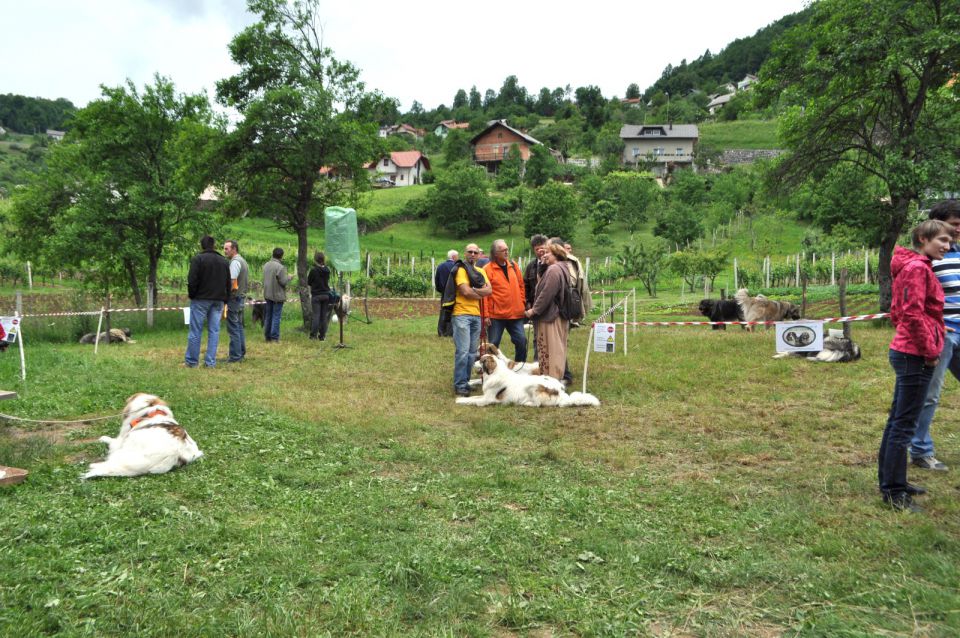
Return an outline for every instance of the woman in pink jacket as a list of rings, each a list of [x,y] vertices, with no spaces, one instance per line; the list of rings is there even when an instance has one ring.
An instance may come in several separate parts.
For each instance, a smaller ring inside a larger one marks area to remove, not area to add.
[[[911,500],[914,495],[926,493],[922,488],[907,483],[907,450],[914,433],[927,390],[944,342],[943,289],[933,272],[931,260],[941,259],[950,246],[952,232],[948,223],[929,219],[916,227],[912,235],[913,251],[896,246],[891,263],[893,279],[890,315],[896,331],[889,350],[889,359],[896,376],[893,400],[880,446],[878,460],[878,478],[883,500],[897,510],[915,512],[921,509]]]

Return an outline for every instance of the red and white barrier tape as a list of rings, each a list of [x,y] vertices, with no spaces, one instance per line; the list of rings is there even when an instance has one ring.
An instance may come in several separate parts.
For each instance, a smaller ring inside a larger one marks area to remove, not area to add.
[[[99,309],[94,311],[85,311],[52,313],[34,313],[21,315],[22,318],[47,317],[89,316],[95,316],[101,314]],[[134,312],[146,312],[148,308],[110,308],[112,309],[102,311],[111,313]],[[180,311],[190,306],[184,306],[180,307],[156,307],[151,310],[155,311]],[[251,301],[244,304],[248,306],[259,305],[265,304],[265,301]]]
[[[792,322],[762,321],[751,322],[741,321],[709,322],[711,321],[675,321],[653,322],[613,322],[604,322],[618,325],[631,326],[681,326],[722,325],[739,325],[744,326],[767,325],[774,325],[778,323],[794,323]],[[889,317],[889,313],[874,313],[876,314],[859,315],[833,318],[815,319],[806,319],[801,321],[814,321],[826,323],[842,323],[858,321],[865,321]]]

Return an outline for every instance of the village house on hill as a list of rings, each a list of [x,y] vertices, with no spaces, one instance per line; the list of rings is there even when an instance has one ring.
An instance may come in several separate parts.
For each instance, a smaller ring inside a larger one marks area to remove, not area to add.
[[[383,126],[379,130],[379,137],[384,138],[394,135],[405,135],[417,140],[425,138],[426,132],[424,129],[417,128],[405,123]]]
[[[459,123],[454,120],[445,120],[440,122],[434,130],[434,134],[437,136],[445,139],[451,130],[460,129],[469,129],[469,123]]]
[[[530,156],[530,147],[543,144],[534,138],[506,124],[505,120],[496,120],[490,122],[486,128],[469,141],[473,149],[473,158],[476,163],[486,168],[489,173],[496,173],[501,163],[512,145],[517,144],[522,162],[526,162]]]
[[[653,165],[650,170],[659,177],[665,176],[678,168],[693,168],[694,152],[699,137],[698,126],[691,124],[654,124],[650,125],[625,125],[621,128],[620,136],[624,143],[623,164],[638,164],[650,161]]]
[[[374,181],[384,185],[406,186],[421,183],[422,172],[430,170],[429,159],[418,150],[393,152],[383,156],[379,159],[364,166]]]

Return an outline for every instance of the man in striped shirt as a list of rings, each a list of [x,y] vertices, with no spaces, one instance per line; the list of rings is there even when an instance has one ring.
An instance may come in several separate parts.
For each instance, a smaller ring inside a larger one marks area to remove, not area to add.
[[[945,301],[944,316],[947,332],[939,362],[934,372],[910,448],[911,463],[918,468],[947,472],[948,467],[934,457],[934,445],[930,432],[930,428],[944,383],[946,370],[949,369],[952,375],[960,381],[960,246],[957,242],[960,237],[960,200],[950,199],[938,203],[930,210],[929,218],[948,222],[953,228],[953,243],[943,259],[933,262],[933,269],[944,290]]]

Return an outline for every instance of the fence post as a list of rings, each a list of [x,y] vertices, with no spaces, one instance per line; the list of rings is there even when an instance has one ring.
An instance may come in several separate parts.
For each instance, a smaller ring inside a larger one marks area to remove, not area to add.
[[[734,285],[733,290],[739,290],[738,275],[738,262],[737,258],[734,258]]]
[[[799,287],[801,283],[800,280],[800,255],[796,255],[796,268],[795,285]]]
[[[846,268],[843,268],[840,273],[839,294],[839,309],[841,317],[847,316],[846,297],[846,288],[848,276],[848,272]],[[850,339],[850,323],[845,321],[842,325],[844,338]]]
[[[627,332],[628,310],[626,300],[626,296],[624,300],[623,315],[624,319],[623,334],[623,349],[624,355],[627,355],[627,339],[628,341]]]
[[[633,321],[634,325],[632,327],[634,332],[636,332],[638,328],[637,324],[637,315],[636,304],[637,306],[636,297],[636,288],[634,287],[632,288],[633,316]]]
[[[585,276],[587,283],[588,287],[589,286],[590,278],[590,258],[589,256],[585,258]]]
[[[411,256],[410,260],[411,266],[411,275],[415,275],[415,257]]]
[[[94,354],[97,355],[101,331],[104,315],[104,308],[102,305],[99,315],[98,324],[96,329]],[[108,344],[109,342],[109,334],[108,336]]]
[[[26,264],[26,268],[28,277],[28,287],[31,291],[33,287],[32,280],[32,273],[31,262],[27,260]]]
[[[864,284],[869,284],[869,253],[867,249],[864,249]]]
[[[366,256],[366,276],[369,280],[370,275],[371,261],[371,256],[369,251],[367,251]]]
[[[17,290],[16,295],[16,300],[15,305],[16,313],[19,317],[23,315],[23,307],[22,292]]]
[[[147,288],[147,311],[146,309],[147,317],[146,319],[148,328],[154,328],[154,307],[153,302],[154,296],[153,283],[148,281]]]
[[[389,255],[387,256],[386,271],[386,276],[390,276],[391,260],[391,256]]]
[[[25,361],[25,357],[23,341],[23,324],[22,313],[18,310],[15,315],[18,320],[18,331],[17,338],[20,358],[21,366],[21,378],[24,382],[26,378]],[[18,291],[18,299],[20,293]]]
[[[836,253],[832,251],[831,256],[831,286],[836,285],[836,278],[835,274],[836,262]]]

